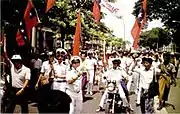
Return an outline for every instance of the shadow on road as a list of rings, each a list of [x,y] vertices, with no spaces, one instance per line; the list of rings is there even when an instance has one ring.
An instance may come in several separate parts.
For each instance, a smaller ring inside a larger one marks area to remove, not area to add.
[[[85,102],[89,100],[93,100],[93,97],[85,97],[84,101],[82,102]]]
[[[175,106],[173,104],[167,103],[166,102],[165,107],[172,107],[173,109],[174,110],[175,110]]]

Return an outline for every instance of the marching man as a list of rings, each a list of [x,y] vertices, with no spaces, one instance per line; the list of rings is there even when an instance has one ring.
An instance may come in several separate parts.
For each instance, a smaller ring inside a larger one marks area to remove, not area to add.
[[[93,95],[92,89],[93,91],[93,85],[95,74],[97,63],[97,61],[93,58],[93,54],[90,50],[88,53],[88,56],[85,61],[86,61],[86,67],[88,71],[89,76],[88,81],[89,79],[88,85],[87,94]]]
[[[70,96],[72,101],[70,105],[70,112],[68,113],[73,114],[80,114],[82,112],[83,106],[82,88],[82,74],[80,70],[82,69],[78,69],[80,66],[81,62],[81,58],[78,56],[73,56],[71,60],[71,67],[69,71],[67,72],[66,79],[68,84],[67,85],[66,93]]]

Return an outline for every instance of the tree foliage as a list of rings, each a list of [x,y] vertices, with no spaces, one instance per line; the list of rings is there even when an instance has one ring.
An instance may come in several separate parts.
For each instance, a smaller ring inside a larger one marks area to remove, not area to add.
[[[179,42],[180,32],[179,27],[180,29],[180,0],[147,0],[147,17],[149,21],[152,21],[154,19],[161,19],[161,20],[164,25],[172,35],[173,36],[173,40],[176,44],[180,46],[180,43],[177,42]],[[135,4],[135,5],[134,9],[133,14],[137,17],[138,14],[141,6],[140,7],[141,0],[138,0]]]
[[[153,29],[148,31],[142,32],[142,34],[140,36],[140,45],[144,47],[148,46],[149,47],[152,49],[154,49],[162,47],[163,45],[167,45],[166,46],[170,43],[171,39],[171,38],[168,32],[167,31],[167,30],[160,28],[153,28]]]
[[[110,31],[108,27],[105,26],[105,24],[100,22],[97,26],[92,15],[92,10],[93,4],[92,0],[56,0],[56,2],[54,6],[47,12],[49,13],[45,13],[46,4],[46,0],[32,0],[35,7],[36,7],[41,23],[41,27],[46,27],[51,28],[54,32],[55,33],[60,33],[61,39],[62,40],[72,39],[75,32],[75,28],[77,19],[77,12],[80,8],[81,14],[82,38],[87,39],[99,39],[103,40],[105,38],[104,34],[109,34],[107,35],[112,36],[112,31]],[[11,37],[11,41],[13,40],[14,44],[12,47],[16,46],[15,41],[16,32],[19,26],[19,22],[23,20],[23,17],[24,13],[28,0],[11,0],[7,1],[2,1],[2,26],[7,34],[12,33],[14,33],[7,36],[9,40]],[[8,13],[8,15],[5,14]],[[102,16],[103,18],[103,13]]]

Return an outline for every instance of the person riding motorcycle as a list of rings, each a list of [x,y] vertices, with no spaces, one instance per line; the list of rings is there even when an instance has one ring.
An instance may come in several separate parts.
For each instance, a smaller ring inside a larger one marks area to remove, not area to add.
[[[120,59],[116,58],[118,59],[114,59],[112,62],[113,64],[113,67],[108,70],[105,75],[107,80],[114,81],[115,79],[118,88],[119,90],[120,98],[121,98],[123,102],[123,106],[126,107],[128,106],[128,102],[126,98],[126,96],[120,82],[121,82],[121,80],[125,78],[127,75],[125,71],[120,67],[119,68],[120,61],[121,63]],[[108,90],[107,87],[102,97],[100,102],[99,107],[96,111],[98,112],[99,111],[103,111],[104,103],[106,99],[106,97],[108,93]]]

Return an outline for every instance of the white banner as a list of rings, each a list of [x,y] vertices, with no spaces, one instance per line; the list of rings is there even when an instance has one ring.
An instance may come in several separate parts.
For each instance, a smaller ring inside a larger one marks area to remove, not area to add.
[[[101,8],[101,12],[108,14],[110,13],[111,14],[117,17],[121,16],[120,13],[120,9],[118,8],[118,4],[116,3],[112,3],[105,0],[101,0],[100,4]]]

